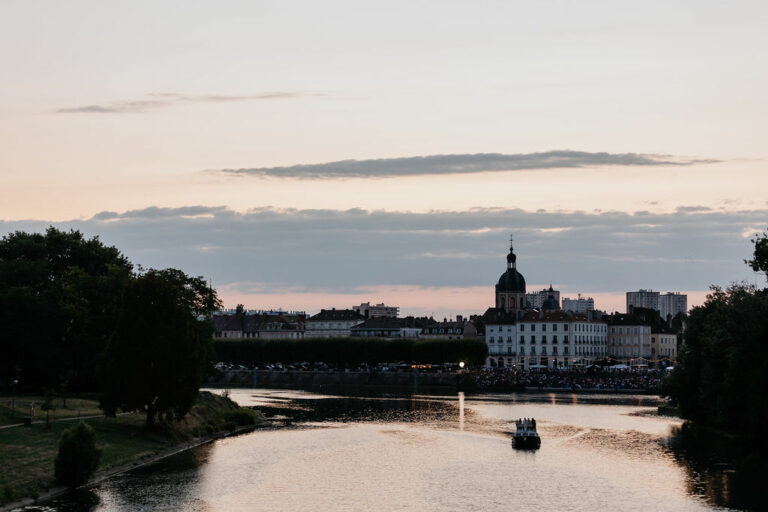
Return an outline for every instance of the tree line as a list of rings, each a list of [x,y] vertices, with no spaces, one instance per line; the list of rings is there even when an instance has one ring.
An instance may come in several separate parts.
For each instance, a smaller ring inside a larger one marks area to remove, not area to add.
[[[112,415],[118,410],[146,410],[148,426],[158,417],[178,418],[189,410],[202,384],[209,355],[212,332],[209,316],[222,305],[214,292],[202,278],[189,276],[177,269],[137,269],[117,248],[104,245],[97,237],[87,239],[78,231],[65,232],[51,227],[44,233],[15,232],[0,239],[0,387],[7,392],[98,392],[104,411]]]
[[[434,364],[463,361],[469,364],[483,364],[487,354],[487,345],[481,340],[431,340],[403,339],[387,340],[376,338],[308,338],[291,340],[216,340],[213,345],[215,356],[217,361],[235,364],[254,365],[279,362],[323,362],[329,365],[352,366],[362,363],[373,364],[383,362],[429,363]]]
[[[736,439],[741,447],[744,463],[749,473],[767,476],[768,441],[763,430],[768,422],[768,289],[737,282],[726,288],[714,287],[702,306],[692,308],[689,314],[682,348],[673,372],[664,384],[664,391],[678,408],[682,416],[697,425],[715,429],[729,439]],[[768,234],[764,233],[752,240],[754,247],[753,260],[745,261],[755,272],[764,272],[768,278]]]

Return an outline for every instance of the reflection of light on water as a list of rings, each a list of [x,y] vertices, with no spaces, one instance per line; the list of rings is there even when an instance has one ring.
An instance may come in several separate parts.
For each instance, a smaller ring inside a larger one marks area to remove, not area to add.
[[[462,432],[464,429],[465,416],[464,407],[464,402],[465,396],[464,392],[458,392],[459,408],[459,428]]]
[[[571,403],[574,405],[576,405],[579,403],[578,398],[578,397],[575,393],[571,395],[572,401],[571,399]]]
[[[557,397],[555,393],[549,393],[549,397],[550,399],[551,405],[556,405],[557,401]]]

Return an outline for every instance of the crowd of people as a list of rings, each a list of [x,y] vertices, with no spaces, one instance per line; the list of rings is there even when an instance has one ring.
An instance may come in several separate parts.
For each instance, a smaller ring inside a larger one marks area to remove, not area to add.
[[[530,389],[549,388],[619,390],[656,390],[664,374],[663,370],[600,371],[558,370],[527,370],[516,368],[483,368],[474,373],[475,383],[479,389],[487,390],[494,389],[525,388]]]

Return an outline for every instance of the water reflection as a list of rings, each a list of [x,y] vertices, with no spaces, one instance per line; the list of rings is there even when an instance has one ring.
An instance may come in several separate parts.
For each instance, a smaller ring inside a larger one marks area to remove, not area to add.
[[[111,512],[134,510],[200,511],[265,510],[472,510],[547,509],[583,511],[606,510],[711,510],[716,506],[757,508],[725,455],[731,450],[692,432],[678,420],[650,415],[659,400],[649,396],[558,394],[467,395],[433,396],[425,395],[333,396],[274,390],[234,390],[231,397],[239,402],[256,405],[268,416],[290,416],[293,426],[226,439],[103,483],[92,492],[62,500],[52,505],[54,511]],[[512,419],[536,416],[543,447],[537,452],[513,451],[509,435]]]
[[[768,469],[765,461],[745,453],[745,449],[734,439],[708,429],[697,428],[690,424],[685,424],[673,430],[672,435],[666,440],[666,444],[673,453],[675,458],[688,474],[687,489],[690,494],[702,497],[711,503],[716,505],[748,510],[764,510],[766,506],[762,487],[766,480]]]

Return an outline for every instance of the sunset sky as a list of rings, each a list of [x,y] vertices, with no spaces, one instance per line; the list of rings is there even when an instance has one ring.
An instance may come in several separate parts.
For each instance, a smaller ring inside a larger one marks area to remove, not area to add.
[[[0,236],[16,230],[78,229],[122,250],[134,263],[156,268],[172,266],[210,279],[228,307],[301,309],[342,308],[365,301],[400,305],[404,314],[448,316],[481,312],[493,303],[493,286],[504,269],[510,231],[529,291],[553,284],[565,296],[592,295],[601,310],[624,310],[624,292],[641,288],[689,293],[689,305],[700,303],[710,285],[742,280],[765,283],[742,263],[751,254],[750,236],[768,228],[768,170],[766,163],[768,104],[768,3],[760,1],[610,1],[387,2],[5,1],[0,8]]]

